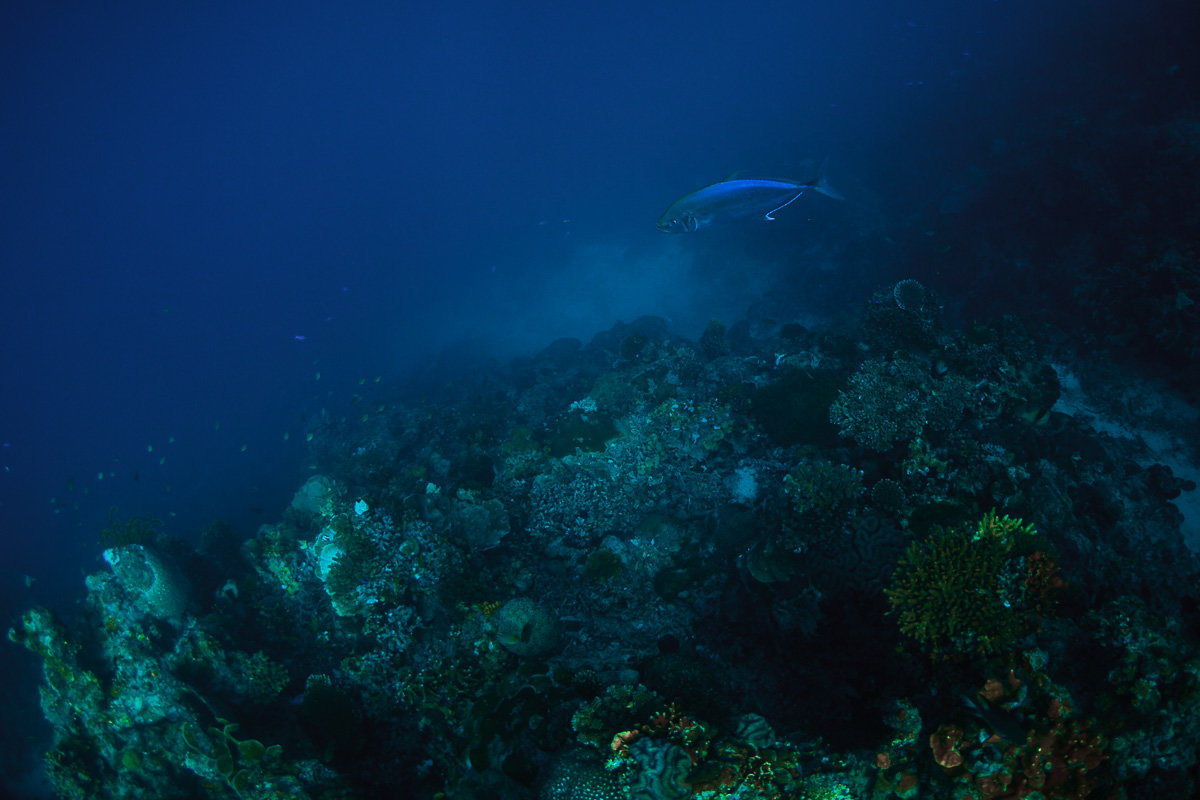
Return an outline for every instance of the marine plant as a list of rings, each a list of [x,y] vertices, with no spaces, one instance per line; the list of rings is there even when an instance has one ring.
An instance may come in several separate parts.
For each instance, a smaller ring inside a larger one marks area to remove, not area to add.
[[[179,737],[184,746],[184,764],[199,775],[206,776],[214,772],[224,779],[238,797],[247,796],[255,786],[283,776],[275,774],[284,772],[287,768],[281,758],[282,747],[277,744],[267,746],[257,739],[242,739],[235,736],[239,726],[234,722],[219,717],[205,730],[190,720],[179,727]]]

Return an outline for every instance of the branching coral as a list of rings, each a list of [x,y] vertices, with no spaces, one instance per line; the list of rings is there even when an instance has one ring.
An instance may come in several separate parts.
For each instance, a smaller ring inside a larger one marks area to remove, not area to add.
[[[1006,651],[1038,627],[1039,619],[1050,610],[1053,591],[1062,585],[1050,556],[1036,549],[1036,536],[1031,526],[1009,516],[999,517],[993,510],[976,526],[944,530],[911,545],[899,563],[887,595],[902,631],[929,651],[935,659],[990,654]]]

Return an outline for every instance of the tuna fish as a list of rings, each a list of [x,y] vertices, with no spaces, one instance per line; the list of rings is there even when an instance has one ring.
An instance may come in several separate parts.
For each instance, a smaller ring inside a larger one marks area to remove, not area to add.
[[[845,199],[826,182],[822,174],[815,182],[807,183],[789,179],[747,178],[731,177],[688,194],[673,203],[658,220],[657,227],[662,232],[692,232],[708,227],[749,219],[775,220],[774,214],[804,195],[809,189],[838,200]]]

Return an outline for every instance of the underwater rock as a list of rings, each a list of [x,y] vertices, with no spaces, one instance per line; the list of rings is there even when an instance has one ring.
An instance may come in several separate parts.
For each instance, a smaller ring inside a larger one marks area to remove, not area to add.
[[[510,532],[510,522],[506,508],[501,501],[493,497],[486,497],[477,492],[464,489],[460,489],[451,505],[450,516],[451,525],[458,539],[477,552],[487,550],[498,546],[503,538]]]
[[[773,444],[784,447],[800,444],[823,446],[833,446],[839,443],[837,426],[830,420],[830,406],[837,397],[845,378],[841,371],[833,370],[795,371],[785,372],[778,380],[758,389],[751,395],[750,414],[761,427]]]
[[[188,582],[179,569],[169,557],[138,544],[133,544],[108,549],[103,552],[103,557],[122,586],[134,596],[141,609],[150,615],[162,619],[177,619],[183,615],[188,601]]]
[[[299,711],[301,725],[313,742],[325,752],[340,755],[355,754],[361,751],[367,742],[367,734],[363,728],[357,707],[352,697],[333,685],[326,675],[313,675],[308,678]]]

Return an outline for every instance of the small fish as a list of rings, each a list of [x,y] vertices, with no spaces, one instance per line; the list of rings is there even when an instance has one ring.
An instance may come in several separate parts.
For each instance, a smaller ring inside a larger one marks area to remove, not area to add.
[[[1025,743],[1029,734],[1014,713],[993,705],[982,697],[973,698],[965,694],[959,694],[969,713],[980,721],[1001,738],[1010,743],[1019,745]]]
[[[774,214],[811,190],[839,200],[845,198],[829,185],[820,173],[814,182],[808,183],[787,179],[755,179],[731,177],[720,182],[707,186],[682,197],[670,206],[657,222],[658,230],[664,232],[693,232],[703,228],[748,219],[774,220]]]

